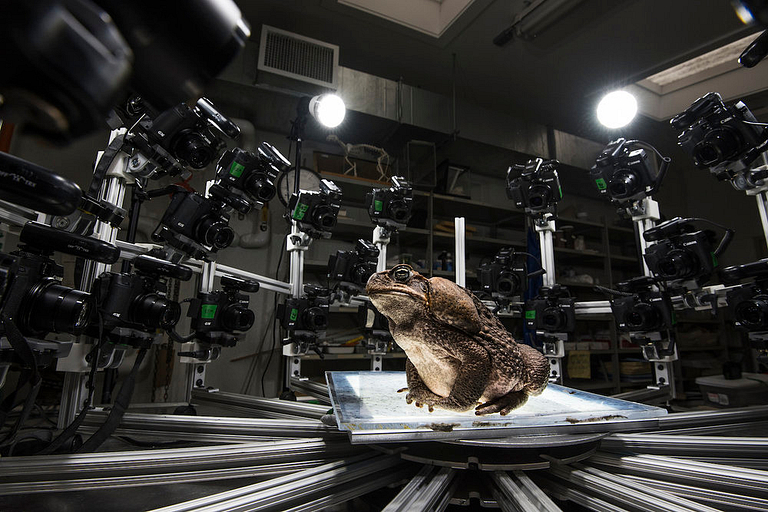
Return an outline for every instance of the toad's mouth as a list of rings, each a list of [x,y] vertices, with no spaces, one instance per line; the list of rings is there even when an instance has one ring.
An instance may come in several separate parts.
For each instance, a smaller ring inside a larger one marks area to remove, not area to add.
[[[419,298],[418,294],[414,292],[398,290],[373,290],[366,293],[369,297],[380,296],[403,296]]]

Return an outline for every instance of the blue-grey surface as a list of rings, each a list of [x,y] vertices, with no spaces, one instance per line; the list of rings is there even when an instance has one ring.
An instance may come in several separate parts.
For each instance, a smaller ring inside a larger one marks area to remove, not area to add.
[[[339,428],[349,432],[404,431],[425,430],[438,432],[487,429],[494,431],[493,435],[498,437],[498,429],[529,429],[533,427],[553,427],[562,426],[564,431],[575,425],[592,424],[624,423],[628,420],[652,419],[667,414],[665,409],[611,398],[557,385],[550,384],[542,394],[536,397],[531,397],[525,405],[504,416],[497,414],[478,416],[472,410],[460,413],[438,409],[431,413],[425,408],[419,408],[405,402],[405,394],[396,391],[407,386],[405,372],[349,372],[326,372],[331,397]]]

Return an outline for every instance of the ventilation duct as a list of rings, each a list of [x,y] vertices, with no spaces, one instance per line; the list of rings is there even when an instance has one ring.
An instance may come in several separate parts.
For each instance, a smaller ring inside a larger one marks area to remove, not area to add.
[[[263,24],[262,29],[258,63],[258,70],[267,72],[335,90],[338,86],[339,67],[338,62],[339,47],[334,45],[282,30]]]

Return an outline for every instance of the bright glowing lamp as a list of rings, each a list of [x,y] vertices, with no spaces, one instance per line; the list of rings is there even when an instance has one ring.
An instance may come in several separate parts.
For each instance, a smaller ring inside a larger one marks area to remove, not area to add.
[[[620,128],[630,123],[637,113],[637,101],[633,95],[625,91],[614,91],[604,96],[597,106],[597,117],[601,124],[608,128]]]
[[[313,117],[324,126],[328,128],[334,128],[340,125],[345,117],[346,108],[342,99],[338,96],[334,94],[324,94],[311,98],[309,105],[309,110]]]

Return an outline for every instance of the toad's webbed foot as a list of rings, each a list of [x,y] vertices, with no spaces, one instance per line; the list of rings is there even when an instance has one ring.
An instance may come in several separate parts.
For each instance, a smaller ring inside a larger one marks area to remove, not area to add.
[[[476,415],[485,415],[497,413],[504,415],[520,407],[526,403],[528,399],[528,394],[523,391],[513,391],[502,396],[487,402],[476,407],[475,412]]]
[[[422,408],[426,404],[432,413],[434,404],[444,397],[442,397],[434,393],[426,387],[419,387],[417,388],[406,388],[410,390],[406,396],[406,403],[410,404],[415,402],[415,406]]]

